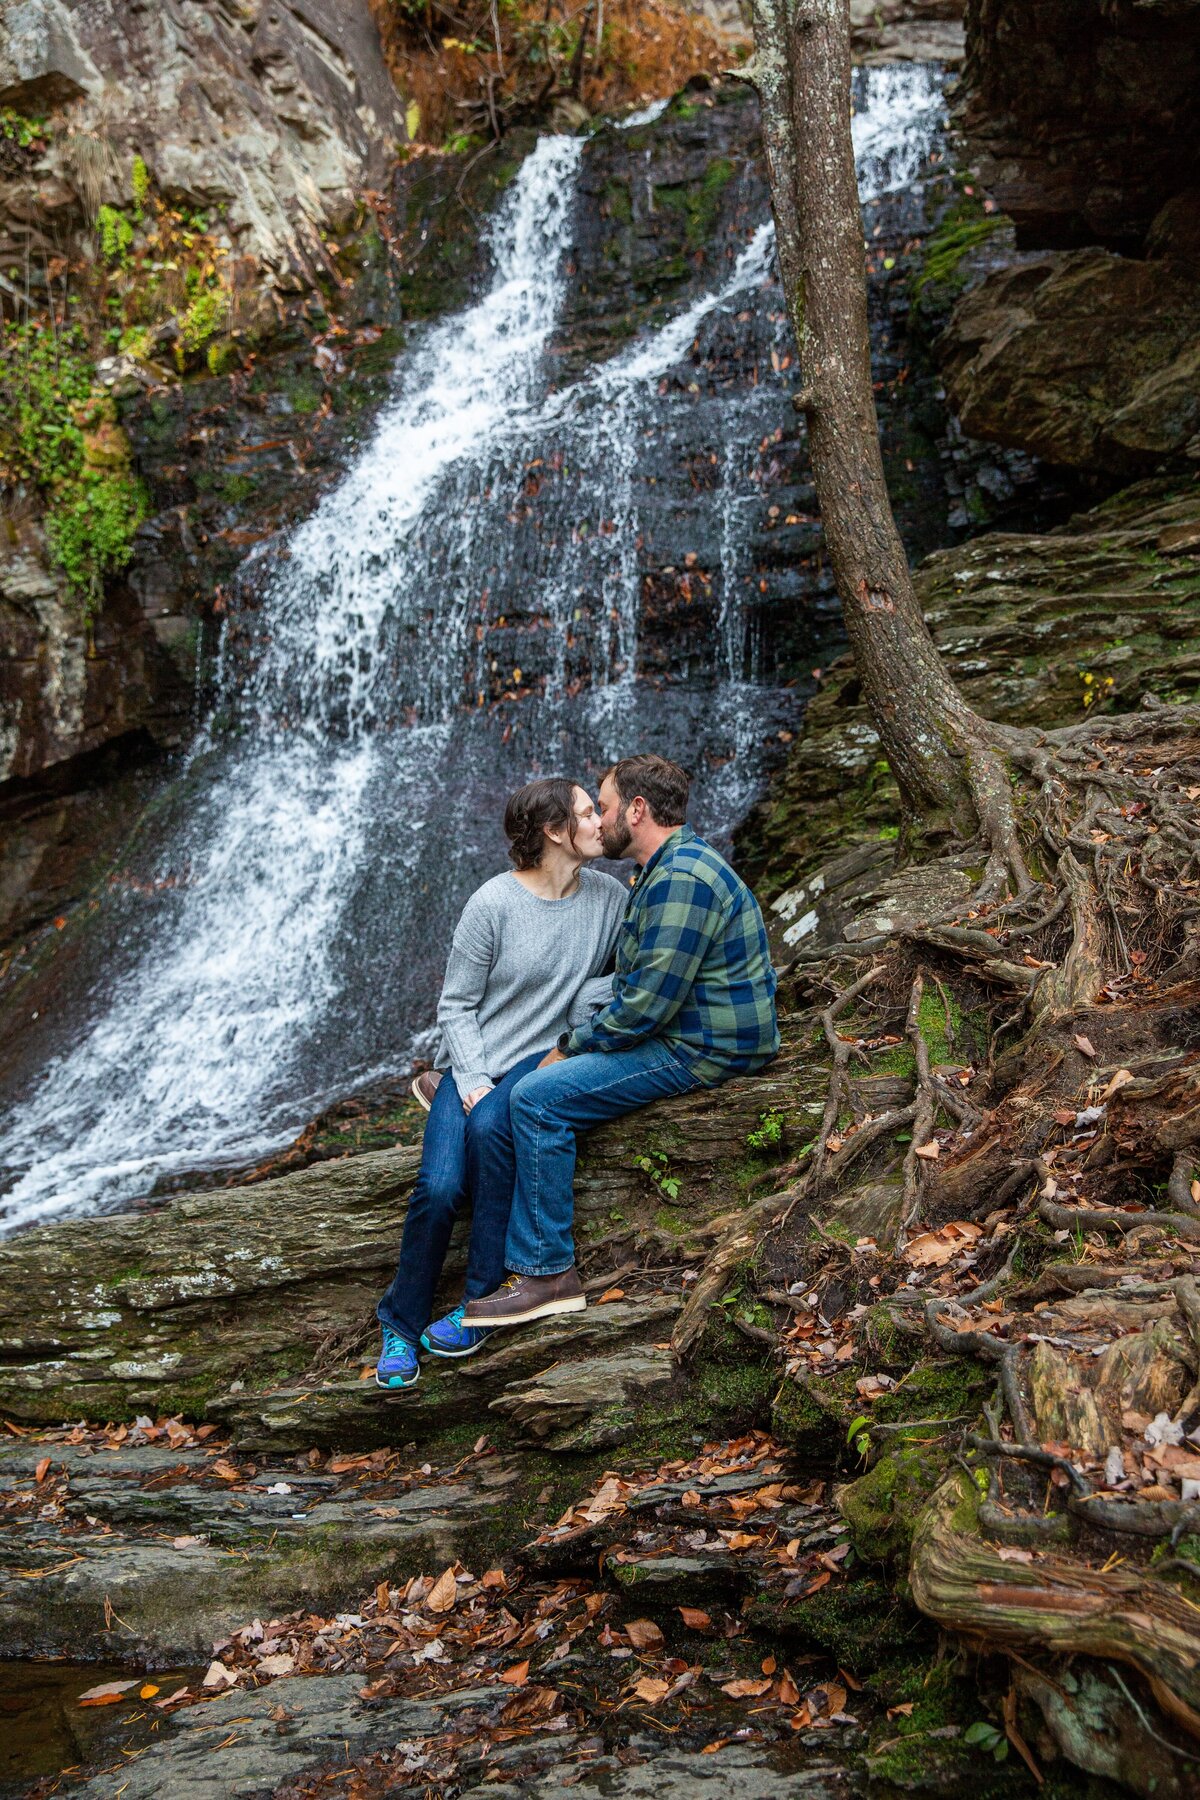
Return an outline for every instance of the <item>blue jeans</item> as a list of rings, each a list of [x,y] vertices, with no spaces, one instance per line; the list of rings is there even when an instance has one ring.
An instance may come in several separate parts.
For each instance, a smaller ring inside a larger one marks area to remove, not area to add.
[[[515,1168],[509,1101],[517,1081],[536,1067],[544,1052],[538,1051],[521,1060],[466,1114],[450,1072],[445,1073],[435,1092],[425,1128],[420,1169],[409,1203],[396,1275],[376,1308],[378,1318],[415,1345],[431,1319],[434,1298],[454,1223],[469,1196],[473,1205],[464,1296],[468,1301],[493,1291],[503,1279],[505,1238],[513,1195]]]
[[[528,1275],[554,1275],[570,1267],[576,1260],[571,1232],[577,1131],[616,1118],[658,1099],[686,1092],[703,1085],[658,1038],[625,1050],[577,1055],[526,1075],[511,1090],[510,1112],[516,1157],[516,1181],[504,1259],[507,1270]]]

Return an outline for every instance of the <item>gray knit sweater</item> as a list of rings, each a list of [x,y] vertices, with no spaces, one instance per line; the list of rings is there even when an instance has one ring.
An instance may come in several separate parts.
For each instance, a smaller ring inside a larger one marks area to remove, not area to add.
[[[532,1051],[552,1049],[560,1035],[611,999],[611,976],[599,975],[609,961],[629,893],[615,877],[584,865],[576,893],[555,902],[537,897],[510,871],[488,880],[469,898],[455,930],[437,1013],[443,1036],[435,1066],[452,1069],[460,1097],[491,1084]]]

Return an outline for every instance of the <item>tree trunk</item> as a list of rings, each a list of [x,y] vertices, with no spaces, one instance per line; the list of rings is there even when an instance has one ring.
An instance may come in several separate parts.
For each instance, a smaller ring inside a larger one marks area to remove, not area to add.
[[[743,73],[759,91],[782,274],[805,382],[795,404],[807,416],[810,453],[826,539],[849,637],[868,704],[908,809],[928,824],[945,819],[967,834],[1008,799],[995,750],[1003,735],[969,708],[946,671],[922,617],[886,489],[872,382],[863,235],[850,126],[850,32],[847,0],[753,0],[756,54]]]

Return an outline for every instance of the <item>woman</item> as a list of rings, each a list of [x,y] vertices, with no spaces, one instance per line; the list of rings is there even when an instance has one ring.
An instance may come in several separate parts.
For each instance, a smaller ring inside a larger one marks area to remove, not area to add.
[[[566,778],[532,781],[509,800],[503,823],[515,869],[492,878],[470,897],[455,930],[438,1010],[443,1037],[436,1065],[452,1073],[417,1097],[430,1101],[420,1171],[408,1207],[397,1274],[376,1309],[384,1337],[375,1380],[388,1390],[412,1385],[419,1376],[418,1346],[441,1356],[464,1356],[479,1348],[489,1332],[463,1325],[464,1302],[492,1291],[503,1280],[505,1239],[515,1176],[508,1101],[511,1088],[556,1044],[559,1035],[609,998],[612,977],[604,977],[628,896],[616,878],[586,866],[602,854],[599,816],[589,794]],[[433,1299],[455,1218],[469,1194],[474,1206],[463,1304],[430,1325]]]

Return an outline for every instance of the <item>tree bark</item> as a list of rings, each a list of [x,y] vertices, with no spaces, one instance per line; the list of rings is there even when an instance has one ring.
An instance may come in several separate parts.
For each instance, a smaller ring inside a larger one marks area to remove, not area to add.
[[[805,383],[794,403],[807,417],[811,459],[827,543],[848,633],[869,708],[908,809],[929,826],[943,820],[967,835],[981,825],[994,844],[1007,833],[1009,851],[1015,847],[1008,776],[997,750],[1004,734],[974,713],[952,682],[924,622],[887,495],[871,371],[863,234],[850,125],[850,26],[847,0],[753,0],[756,56],[742,72],[760,93],[781,271]]]

